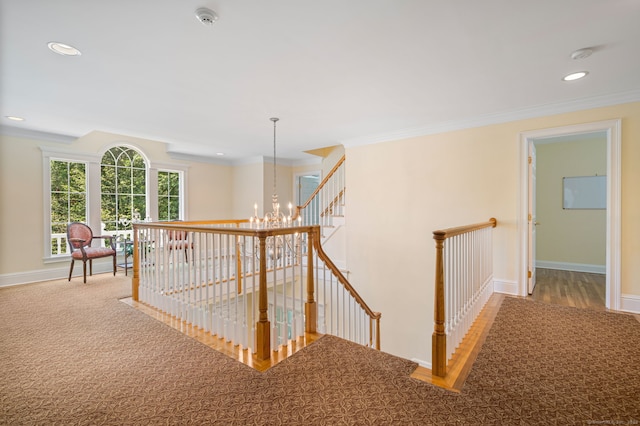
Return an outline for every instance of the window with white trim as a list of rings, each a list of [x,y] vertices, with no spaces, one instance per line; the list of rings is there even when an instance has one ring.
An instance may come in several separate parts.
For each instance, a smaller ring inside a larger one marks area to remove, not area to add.
[[[71,222],[87,222],[87,163],[58,159],[50,159],[49,164],[50,190],[50,233],[51,237],[50,252],[45,254],[52,256],[66,255],[69,251],[66,235],[67,224]]]
[[[165,170],[158,170],[158,221],[167,221],[182,220],[181,213],[182,185],[181,172]]]
[[[124,146],[117,146],[110,149],[103,155],[101,163],[101,221],[107,234],[118,236],[122,235],[131,238],[132,221],[138,219],[145,219],[147,215],[146,198],[147,165],[142,155],[135,149]]]
[[[66,232],[67,224],[74,221],[87,223],[96,235],[106,234],[121,238],[132,238],[132,221],[138,214],[141,220],[170,220],[183,219],[186,215],[185,187],[188,167],[171,163],[151,164],[140,150],[129,146],[119,145],[109,149],[101,156],[95,153],[41,146],[43,162],[43,250],[45,263],[66,260],[69,254]]]

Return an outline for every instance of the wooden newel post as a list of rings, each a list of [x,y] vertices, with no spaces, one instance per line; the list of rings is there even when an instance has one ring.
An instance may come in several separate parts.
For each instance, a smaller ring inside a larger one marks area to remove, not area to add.
[[[312,231],[308,233],[307,271],[307,300],[305,304],[305,332],[310,333],[315,333],[317,325],[317,304],[314,298],[315,291],[314,278],[313,253],[313,247],[317,237],[316,232],[319,234],[319,226],[315,226]]]
[[[434,317],[435,321],[434,330],[432,337],[432,375],[440,377],[445,377],[446,373],[446,337],[444,324],[445,320],[444,287],[444,274],[443,251],[445,237],[445,233],[437,231],[433,233],[436,244],[436,260],[435,283]]]
[[[140,267],[139,250],[138,244],[139,240],[139,230],[135,224],[133,226],[133,267],[132,290],[132,300],[139,302],[139,271]],[[126,252],[126,246],[125,249]]]
[[[262,234],[259,237],[259,260],[260,264],[259,279],[259,318],[256,327],[256,354],[259,360],[264,360],[269,359],[271,355],[270,342],[270,323],[268,319],[267,277],[266,254],[266,236]]]

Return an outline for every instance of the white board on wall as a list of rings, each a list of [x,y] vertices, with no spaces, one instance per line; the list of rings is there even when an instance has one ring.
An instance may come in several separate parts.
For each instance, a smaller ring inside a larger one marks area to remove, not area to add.
[[[563,209],[606,209],[606,176],[583,176],[581,177],[563,177]]]

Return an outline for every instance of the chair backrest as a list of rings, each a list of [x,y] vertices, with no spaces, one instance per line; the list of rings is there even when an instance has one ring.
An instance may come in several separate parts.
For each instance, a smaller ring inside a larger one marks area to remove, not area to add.
[[[168,234],[169,241],[174,241],[174,240],[178,241],[182,241],[187,240],[187,235],[188,235],[186,231],[182,231],[170,230]]]
[[[85,247],[90,246],[92,241],[93,235],[92,231],[90,227],[83,223],[78,222],[74,222],[67,225],[67,240],[72,251],[80,249],[81,245]],[[70,240],[76,238],[84,240],[84,243],[77,242],[73,242]]]

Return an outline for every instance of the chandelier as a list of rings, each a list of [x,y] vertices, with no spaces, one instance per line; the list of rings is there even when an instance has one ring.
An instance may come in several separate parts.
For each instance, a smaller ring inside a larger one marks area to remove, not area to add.
[[[273,123],[273,182],[272,211],[265,214],[263,218],[258,217],[258,206],[256,202],[254,205],[254,215],[250,219],[250,228],[261,229],[268,229],[289,227],[294,226],[294,221],[292,218],[292,204],[288,203],[289,214],[287,215],[281,211],[276,188],[276,171],[277,167],[276,146],[276,124],[279,118],[275,117],[269,118]],[[298,220],[298,226],[301,222],[301,218],[299,215]]]

